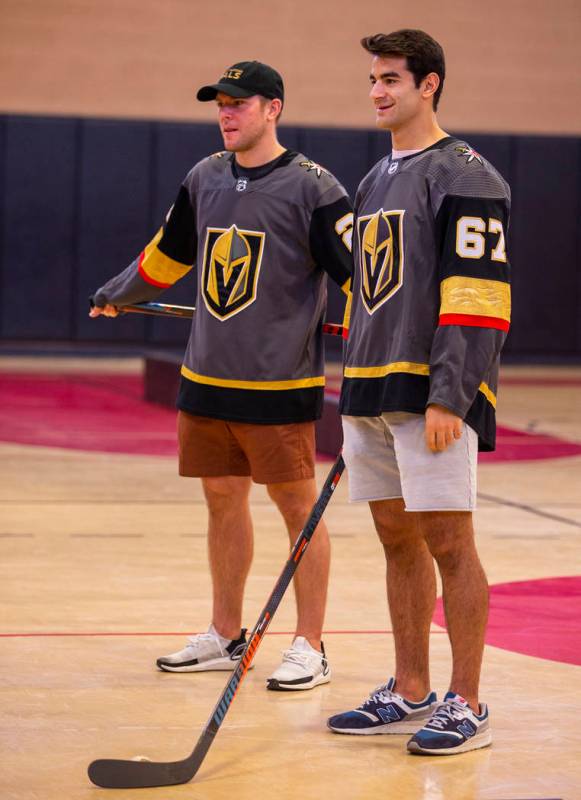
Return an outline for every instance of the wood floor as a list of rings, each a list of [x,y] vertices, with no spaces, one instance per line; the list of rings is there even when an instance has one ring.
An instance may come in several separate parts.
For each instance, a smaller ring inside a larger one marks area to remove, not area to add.
[[[156,760],[175,760],[189,754],[224,685],[225,673],[162,674],[153,667],[157,656],[180,649],[188,632],[205,630],[210,618],[210,588],[206,563],[205,513],[199,482],[177,478],[174,458],[42,447],[10,441],[5,422],[0,444],[0,532],[2,615],[0,626],[0,734],[1,738],[0,797],[4,800],[90,800],[97,798],[291,799],[296,800],[391,798],[406,800],[540,800],[544,798],[581,799],[581,657],[574,664],[487,645],[481,698],[489,704],[494,740],[492,748],[446,759],[405,755],[405,736],[337,736],[325,730],[326,717],[354,706],[392,673],[393,645],[385,602],[383,561],[366,506],[346,502],[347,477],[340,484],[326,515],[334,546],[325,642],[333,674],[331,683],[307,693],[281,694],[264,691],[265,680],[290,640],[294,622],[293,594],[286,596],[250,672],[195,781],[177,788],[127,791],[100,790],[89,783],[85,768],[95,757],[131,757],[139,753]],[[581,455],[482,464],[479,471],[478,545],[491,585],[581,575]],[[505,369],[499,402],[499,422],[509,427],[581,444],[581,369]],[[286,559],[284,527],[260,487],[254,487],[252,501],[256,535],[255,558],[247,593],[245,624],[252,627]],[[431,639],[433,689],[443,694],[449,677],[450,653],[446,631],[434,624]],[[0,359],[0,383],[3,371],[87,369],[87,364],[19,361]],[[542,631],[542,606],[530,606],[529,625]],[[101,364],[91,369],[133,370],[136,364]],[[316,467],[320,484],[330,465],[323,462]]]

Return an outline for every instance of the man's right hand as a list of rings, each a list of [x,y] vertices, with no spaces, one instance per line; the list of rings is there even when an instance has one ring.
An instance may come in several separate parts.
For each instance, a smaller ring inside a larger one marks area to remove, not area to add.
[[[115,306],[111,305],[107,305],[103,307],[93,306],[89,312],[89,316],[94,318],[103,315],[109,317],[114,317],[118,316],[119,312]]]

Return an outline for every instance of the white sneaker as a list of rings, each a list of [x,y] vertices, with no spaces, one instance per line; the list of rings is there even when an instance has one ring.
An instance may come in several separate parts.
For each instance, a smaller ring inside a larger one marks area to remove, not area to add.
[[[211,624],[207,633],[195,635],[188,638],[188,643],[185,648],[175,653],[161,657],[155,662],[160,670],[174,672],[190,672],[216,670],[233,671],[240,659],[246,644],[245,635],[247,630],[242,628],[240,639],[232,640],[223,638]]]
[[[321,651],[315,650],[303,636],[297,636],[294,640],[290,649],[284,651],[282,663],[267,681],[267,689],[277,691],[286,691],[307,690],[330,681],[331,673],[325,654],[323,643],[321,643]]]

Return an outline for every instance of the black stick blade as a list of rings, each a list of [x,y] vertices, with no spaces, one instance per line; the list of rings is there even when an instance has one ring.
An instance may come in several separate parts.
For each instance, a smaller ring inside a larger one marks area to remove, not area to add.
[[[143,788],[183,784],[189,782],[196,772],[196,765],[191,757],[182,760],[168,763],[117,759],[101,759],[93,761],[88,767],[88,776],[93,783],[100,787],[124,789],[129,788]]]

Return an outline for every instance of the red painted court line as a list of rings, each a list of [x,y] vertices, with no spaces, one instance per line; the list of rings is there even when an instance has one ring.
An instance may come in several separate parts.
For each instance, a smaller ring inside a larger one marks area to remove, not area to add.
[[[31,638],[54,637],[90,637],[133,636],[137,637],[152,636],[184,636],[193,635],[191,631],[179,631],[175,632],[38,632],[16,633],[0,633],[0,638]],[[323,635],[377,635],[392,634],[394,631],[387,630],[329,630],[323,631]],[[294,631],[270,631],[265,635],[293,635]],[[432,630],[429,634],[444,634],[445,630]]]

